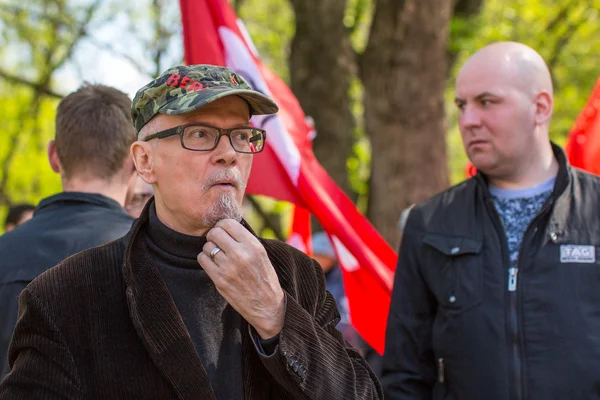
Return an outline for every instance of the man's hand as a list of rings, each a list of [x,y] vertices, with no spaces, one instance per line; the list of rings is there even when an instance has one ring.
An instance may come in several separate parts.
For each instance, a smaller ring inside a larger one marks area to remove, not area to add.
[[[225,219],[218,222],[206,235],[207,241],[202,252],[196,257],[199,263],[215,284],[216,288],[231,306],[247,321],[254,327],[261,338],[266,339],[273,337],[282,330],[285,310],[284,294],[275,271],[262,244],[246,229],[238,222],[232,219]],[[211,261],[210,253],[216,247],[220,248]]]

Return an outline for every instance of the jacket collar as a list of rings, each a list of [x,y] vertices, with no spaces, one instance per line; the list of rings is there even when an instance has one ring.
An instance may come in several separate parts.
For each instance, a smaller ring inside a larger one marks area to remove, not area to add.
[[[140,216],[134,223],[127,237],[123,271],[126,287],[126,293],[130,316],[137,333],[154,363],[161,373],[171,384],[179,399],[187,399],[214,400],[215,396],[209,378],[163,278],[150,256],[145,243],[145,226],[148,222],[149,208],[154,198],[149,201]],[[241,330],[242,336],[242,356],[245,398],[255,398],[256,379],[260,377],[260,368],[249,368],[262,365],[248,334],[248,323],[242,318]],[[242,221],[243,225],[255,235],[246,222]]]
[[[46,209],[63,203],[74,203],[91,204],[110,209],[122,211],[125,215],[125,210],[117,201],[113,199],[98,193],[70,192],[62,192],[55,195],[42,199],[36,208],[35,213],[41,212]]]
[[[573,171],[569,164],[565,153],[560,147],[553,145],[555,152],[555,156],[559,162],[559,169],[553,193],[553,200],[554,202],[552,212],[547,227],[544,242],[551,241],[556,243],[568,241],[567,233],[568,219],[571,212],[570,210],[572,205],[574,185]]]
[[[552,150],[555,158],[558,162],[559,168],[555,182],[552,195],[553,199],[558,198],[564,191],[567,187],[570,181],[570,167],[564,150],[551,141]],[[474,178],[481,187],[484,188],[484,195],[486,199],[491,198],[491,195],[488,188],[489,182],[487,177],[482,172],[478,170],[476,175]]]
[[[559,167],[550,201],[552,204],[552,210],[549,222],[547,225],[545,242],[549,240],[556,242],[560,241],[561,237],[565,237],[567,221],[571,202],[572,172],[565,153],[563,149],[551,141],[551,144],[554,156],[558,163]],[[483,188],[484,197],[487,201],[491,199],[491,195],[488,188],[488,178],[483,174],[479,170],[475,178],[481,188]]]

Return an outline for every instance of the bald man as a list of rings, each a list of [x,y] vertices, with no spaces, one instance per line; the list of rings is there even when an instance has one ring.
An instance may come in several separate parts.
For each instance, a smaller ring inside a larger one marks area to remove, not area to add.
[[[411,211],[403,237],[388,323],[382,382],[387,399],[578,400],[600,399],[600,256],[595,255],[600,242],[600,179],[570,167],[562,150],[550,141],[548,133],[553,105],[552,81],[545,62],[534,50],[522,44],[502,42],[478,50],[461,68],[456,81],[456,104],[459,110],[458,122],[466,153],[478,170],[478,174],[418,205]]]

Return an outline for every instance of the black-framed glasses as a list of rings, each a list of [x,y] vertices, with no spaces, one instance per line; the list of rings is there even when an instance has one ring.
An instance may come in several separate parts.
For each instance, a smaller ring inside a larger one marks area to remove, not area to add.
[[[215,149],[218,145],[219,141],[222,136],[227,136],[233,149],[237,152],[251,154],[258,153],[263,150],[266,139],[266,131],[251,127],[237,127],[228,129],[198,124],[191,124],[174,127],[151,135],[142,140],[147,141],[157,138],[161,139],[176,135],[180,135],[181,146],[187,150],[196,151],[210,151]]]

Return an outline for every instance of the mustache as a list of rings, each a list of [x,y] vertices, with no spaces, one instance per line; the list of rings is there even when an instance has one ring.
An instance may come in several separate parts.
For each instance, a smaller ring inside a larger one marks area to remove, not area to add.
[[[235,170],[226,170],[217,173],[209,177],[207,181],[202,185],[202,190],[205,192],[209,190],[213,185],[223,182],[228,182],[232,183],[235,187],[240,189],[245,190],[246,184],[242,179],[240,172]]]

